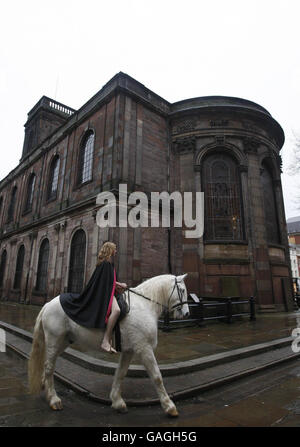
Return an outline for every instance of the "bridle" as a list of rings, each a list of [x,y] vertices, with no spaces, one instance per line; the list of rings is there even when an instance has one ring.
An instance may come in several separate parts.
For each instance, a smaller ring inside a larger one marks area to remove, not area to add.
[[[147,300],[152,302],[158,305],[163,307],[165,312],[170,312],[176,308],[178,307],[182,308],[184,304],[188,304],[188,301],[183,301],[183,298],[184,292],[179,286],[179,280],[178,282],[176,275],[175,278],[175,282],[172,290],[168,298],[167,305],[167,306],[163,304],[157,302],[144,295],[129,288],[125,289],[128,291],[128,295],[129,305],[130,307],[130,292],[131,292],[142,297]],[[176,287],[178,295],[180,302],[180,303],[173,305],[170,310],[170,301]]]

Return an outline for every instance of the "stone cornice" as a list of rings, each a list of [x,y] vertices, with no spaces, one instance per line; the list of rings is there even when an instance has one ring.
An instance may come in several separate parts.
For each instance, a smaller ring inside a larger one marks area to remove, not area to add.
[[[185,136],[177,138],[173,140],[173,149],[175,153],[179,153],[194,152],[196,147],[196,137],[192,135],[193,136]]]

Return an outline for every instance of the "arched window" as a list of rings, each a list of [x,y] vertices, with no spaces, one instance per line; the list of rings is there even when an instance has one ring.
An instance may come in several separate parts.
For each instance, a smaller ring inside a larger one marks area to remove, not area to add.
[[[15,208],[17,191],[17,187],[15,185],[12,190],[10,203],[9,203],[7,219],[7,223],[13,221]]]
[[[84,183],[92,179],[93,156],[94,152],[94,132],[89,131],[84,138],[80,149],[79,158],[78,182],[80,184]]]
[[[204,234],[205,240],[217,241],[222,240],[240,241],[244,239],[244,234],[243,213],[241,188],[239,171],[237,162],[230,156],[224,153],[218,152],[207,156],[204,160],[202,171],[202,177],[205,205],[204,204],[205,225]]]
[[[47,288],[48,265],[49,253],[49,243],[48,239],[44,239],[40,247],[38,264],[37,279],[36,286],[36,290],[44,292]]]
[[[86,242],[86,238],[84,230],[77,230],[72,239],[70,255],[69,275],[68,288],[69,292],[77,293],[81,293],[84,283],[84,276],[85,260]]]
[[[263,168],[261,174],[261,182],[263,190],[264,206],[265,220],[267,240],[270,243],[280,244],[280,235],[277,216],[277,210],[275,198],[273,182],[273,178],[270,169],[265,161],[262,166]]]
[[[21,245],[18,251],[16,266],[15,276],[14,281],[14,288],[16,289],[20,289],[21,285],[21,281],[22,277],[24,260],[25,250],[24,245]]]
[[[36,177],[34,173],[30,175],[27,186],[26,199],[24,208],[24,212],[27,212],[31,210],[32,208],[33,198],[35,183]]]
[[[59,172],[60,162],[59,156],[58,155],[53,158],[53,159],[51,163],[49,177],[48,189],[47,194],[47,198],[48,200],[52,200],[56,199],[57,195],[58,183]]]
[[[7,254],[6,250],[3,250],[1,257],[0,268],[0,287],[3,287],[3,283],[5,272],[7,256]]]

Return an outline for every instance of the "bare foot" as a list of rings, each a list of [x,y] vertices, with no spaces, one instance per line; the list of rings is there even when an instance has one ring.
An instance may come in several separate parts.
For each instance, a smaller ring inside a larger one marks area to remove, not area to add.
[[[117,353],[117,352],[111,345],[107,343],[108,344],[102,344],[101,346],[101,350],[103,350],[105,352],[113,354]]]

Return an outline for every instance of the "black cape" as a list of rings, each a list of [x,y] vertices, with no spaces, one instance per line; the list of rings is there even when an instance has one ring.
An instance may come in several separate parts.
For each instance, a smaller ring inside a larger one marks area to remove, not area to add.
[[[66,314],[74,321],[80,325],[90,328],[105,328],[107,319],[109,315],[113,296],[115,291],[115,286],[116,276],[113,264],[107,261],[103,261],[101,264],[97,265],[89,281],[82,292],[80,294],[72,293],[64,293],[60,295],[60,302]]]

